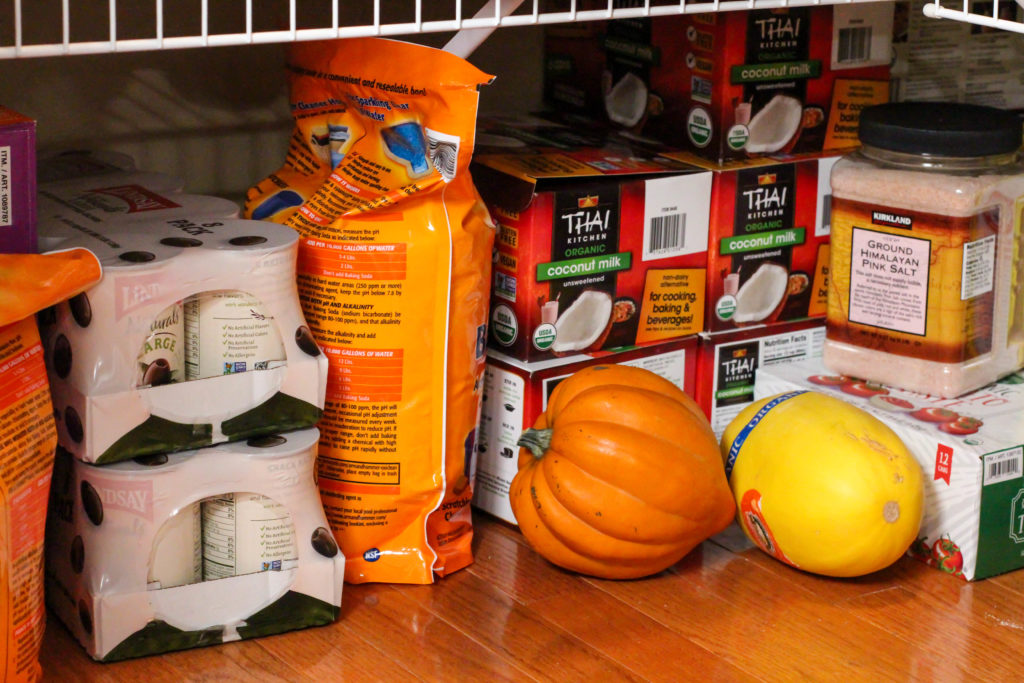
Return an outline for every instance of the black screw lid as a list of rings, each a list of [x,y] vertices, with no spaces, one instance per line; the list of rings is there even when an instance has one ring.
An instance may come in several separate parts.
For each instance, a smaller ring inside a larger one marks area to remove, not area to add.
[[[960,103],[934,102],[894,102],[867,107],[861,113],[859,121],[859,138],[862,143],[897,152],[957,157],[974,157],[1010,153],[1020,148],[1022,143],[1022,119],[1010,112],[988,106]]]

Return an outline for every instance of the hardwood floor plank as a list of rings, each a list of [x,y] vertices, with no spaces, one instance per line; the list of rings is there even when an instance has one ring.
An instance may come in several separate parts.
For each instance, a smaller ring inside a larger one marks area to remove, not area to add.
[[[716,681],[750,681],[759,679],[736,668],[721,656],[715,655],[650,617],[636,610],[587,582],[579,582],[572,590],[564,591],[555,596],[530,603],[532,610],[648,681],[677,682],[683,670],[700,672],[705,679]]]
[[[557,680],[561,682],[607,680],[626,681],[642,679],[601,652],[546,620],[532,609],[521,604],[497,588],[469,571],[450,576],[434,586],[402,587],[401,592],[504,658],[514,661],[528,673],[539,681]]]
[[[517,528],[494,518],[480,519],[479,513],[475,519],[482,533],[476,533],[474,551],[476,560],[467,570],[488,583],[498,588],[517,601],[527,605],[559,594],[576,586],[579,582],[579,576],[562,570],[550,563],[530,548]]]
[[[601,589],[631,605],[706,649],[730,661],[749,674],[771,680],[892,680],[903,661],[898,648],[878,647],[888,641],[887,633],[826,601],[822,601],[716,545],[705,543],[670,571],[640,582],[599,582]],[[799,655],[794,657],[794,648],[799,648]]]
[[[378,651],[406,670],[427,681],[476,679],[490,681],[523,680],[526,676],[512,661],[501,657],[436,614],[408,597],[409,592],[418,590],[433,591],[443,583],[430,586],[398,586],[371,584],[360,586],[361,602],[342,618],[338,625],[357,634]]]

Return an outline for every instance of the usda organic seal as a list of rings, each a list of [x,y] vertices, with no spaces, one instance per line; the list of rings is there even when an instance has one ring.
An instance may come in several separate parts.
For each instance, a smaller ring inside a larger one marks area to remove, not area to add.
[[[503,346],[510,346],[515,342],[518,332],[518,327],[517,320],[512,309],[503,304],[500,304],[493,309],[491,316],[491,331],[496,341]]]
[[[549,323],[543,323],[534,330],[532,342],[535,348],[542,351],[549,349],[555,341],[556,335],[556,329],[554,325]]]

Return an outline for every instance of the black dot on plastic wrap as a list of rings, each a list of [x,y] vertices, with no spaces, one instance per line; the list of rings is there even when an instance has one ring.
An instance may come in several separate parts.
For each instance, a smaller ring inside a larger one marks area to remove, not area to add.
[[[318,527],[313,533],[311,539],[311,543],[314,549],[321,555],[325,557],[331,558],[337,555],[339,549],[331,531],[323,527]]]
[[[139,456],[133,459],[136,463],[144,466],[151,467],[160,466],[166,464],[169,460],[168,455],[164,453],[158,453],[147,455]]]
[[[38,312],[36,316],[38,324],[42,327],[50,327],[56,323],[56,309],[53,305]]]
[[[186,237],[168,237],[160,240],[160,243],[166,246],[185,248],[197,247],[202,246],[203,242],[198,239]]]
[[[240,236],[229,239],[229,244],[236,246],[252,246],[265,243],[268,239],[263,236],[250,235],[248,236]]]
[[[140,251],[128,251],[120,254],[119,258],[124,261],[135,263],[141,263],[153,261],[157,257],[152,252]]]
[[[104,513],[102,501],[96,489],[87,481],[83,481],[80,486],[80,491],[82,506],[87,518],[96,526],[101,525],[104,517]]]
[[[84,428],[80,417],[74,407],[68,406],[64,412],[64,422],[69,437],[76,443],[81,443],[84,437]]]
[[[287,442],[286,438],[282,436],[274,434],[275,435],[266,435],[252,438],[246,441],[247,446],[255,448],[271,448],[282,445]]]
[[[60,334],[55,339],[52,352],[52,361],[54,370],[58,376],[62,379],[66,378],[70,373],[72,365],[72,351],[70,343],[66,336]]]
[[[93,316],[91,304],[86,293],[82,292],[68,300],[69,309],[76,324],[83,328],[89,327]]]
[[[295,337],[296,343],[300,350],[309,355],[315,357],[320,355],[320,350],[309,328],[305,326],[301,326],[296,330]]]

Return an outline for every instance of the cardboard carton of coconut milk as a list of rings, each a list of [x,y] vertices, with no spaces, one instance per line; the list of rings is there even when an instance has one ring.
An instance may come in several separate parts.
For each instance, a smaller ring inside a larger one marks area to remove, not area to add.
[[[687,336],[704,330],[704,299],[711,173],[614,139],[586,141],[579,132],[548,122],[485,128],[486,137],[475,158],[474,178],[499,228],[496,243],[489,332],[489,346],[524,362],[577,354],[612,350]],[[504,148],[495,148],[497,138],[509,141]]]
[[[864,106],[888,101],[893,11],[891,3],[859,3],[830,6],[794,7],[614,20],[583,31],[573,28],[551,27],[546,36],[545,97],[552,106],[579,112],[601,112],[609,122],[627,131],[688,148],[716,162],[764,154],[814,152],[855,147],[858,113]],[[633,4],[624,0],[613,4],[623,7]],[[608,7],[603,0],[594,7]]]
[[[547,405],[547,400],[557,384],[576,372],[592,365],[612,363],[644,368],[670,380],[688,394],[693,396],[696,379],[697,345],[696,336],[683,339],[650,345],[603,357],[579,355],[529,363],[525,363],[490,349],[484,379],[484,389],[478,434],[473,505],[512,524],[516,522],[509,503],[509,487],[518,469],[518,440],[525,429],[531,427]]]
[[[94,287],[38,315],[61,446],[83,461],[105,464],[149,454],[191,449],[280,431],[313,427],[323,412],[328,364],[301,312],[295,281],[297,238],[293,230],[261,221],[170,215],[159,221],[61,222],[60,248],[85,247],[99,257],[104,276]]]
[[[54,471],[46,534],[46,593],[49,606],[95,660],[110,661],[232,641],[333,622],[339,612],[345,561],[327,523],[314,481],[313,470],[319,433],[316,429],[305,429],[192,451],[151,456],[101,467],[87,464],[60,449]]]
[[[1024,410],[1024,373],[1019,372],[964,396],[947,400],[935,395],[916,393],[830,373],[817,358],[798,363],[759,368],[754,392],[757,399],[793,390],[809,390],[832,394],[870,413],[892,428],[918,461],[925,476],[925,514],[919,535],[907,554],[965,580],[981,579],[1024,567],[1024,422],[1019,418]]]
[[[712,169],[713,179],[707,269],[706,330],[716,332],[824,316],[827,308],[827,283],[829,263],[831,188],[829,177],[838,156],[804,156],[793,158],[764,158],[718,164],[701,160],[691,153],[669,153],[673,158]]]
[[[734,331],[700,335],[696,383],[695,398],[709,420],[716,436],[720,438],[728,424],[748,405],[754,401],[754,388],[756,373],[759,368],[820,357],[825,336],[824,319],[815,319],[768,326],[756,326]]]

